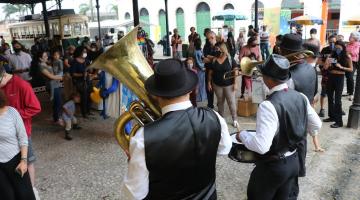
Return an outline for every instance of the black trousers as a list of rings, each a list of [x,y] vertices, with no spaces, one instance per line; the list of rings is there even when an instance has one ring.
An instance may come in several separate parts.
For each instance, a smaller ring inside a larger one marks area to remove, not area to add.
[[[288,200],[291,190],[292,183],[297,179],[299,170],[299,163],[298,156],[297,152],[292,155],[283,159],[276,161],[266,162],[260,163],[256,163],[256,166],[252,172],[249,180],[247,192],[248,200]]]
[[[0,163],[0,199],[5,200],[35,200],[35,196],[34,195],[33,190],[28,172],[25,173],[23,177],[16,173],[15,170],[20,161],[21,156],[20,153],[17,155],[8,162],[6,163]]]
[[[353,66],[353,72],[345,72],[346,80],[347,89],[347,93],[350,95],[353,95],[354,93],[354,74],[357,68],[358,63],[356,62],[352,62]]]
[[[89,112],[90,112],[91,104],[89,88],[89,86],[86,81],[82,81],[78,80],[80,81],[74,81],[74,84],[78,93],[80,94],[80,105],[81,113],[83,117],[86,117]]]
[[[212,108],[213,110],[214,106],[214,91],[209,91],[207,86],[208,80],[208,70],[206,70],[205,74],[206,90],[208,103],[207,107]]]
[[[328,107],[329,113],[329,117],[333,119],[334,121],[340,125],[343,125],[342,116],[342,103],[341,99],[344,86],[344,75],[330,74],[329,73],[329,78],[327,84]]]

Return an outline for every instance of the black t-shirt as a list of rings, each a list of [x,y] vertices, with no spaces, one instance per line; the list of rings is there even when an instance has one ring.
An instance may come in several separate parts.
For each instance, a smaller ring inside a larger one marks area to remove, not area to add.
[[[206,38],[206,42],[203,49],[203,53],[204,57],[207,57],[208,55],[213,56],[215,56],[216,51],[215,50],[215,49]],[[214,64],[210,63],[205,63],[205,67],[209,69],[213,67],[211,66]]]
[[[229,86],[234,84],[234,79],[229,79],[225,80],[224,78],[224,74],[227,72],[231,71],[234,65],[230,62],[228,58],[226,58],[224,62],[221,64],[217,61],[215,61],[212,65],[210,69],[214,70],[213,71],[212,75],[212,79],[215,84],[219,86]]]

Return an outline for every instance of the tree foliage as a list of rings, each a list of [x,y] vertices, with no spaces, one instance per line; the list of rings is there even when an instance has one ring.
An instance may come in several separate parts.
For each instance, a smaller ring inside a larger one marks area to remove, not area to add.
[[[87,15],[85,14],[92,8],[88,5],[90,4],[83,3],[79,5],[79,13],[83,15]]]

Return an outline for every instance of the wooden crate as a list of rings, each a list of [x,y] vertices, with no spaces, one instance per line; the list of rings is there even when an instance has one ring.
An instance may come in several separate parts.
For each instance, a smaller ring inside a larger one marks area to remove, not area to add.
[[[238,101],[238,105],[237,112],[238,116],[244,117],[248,117],[256,114],[258,106],[258,104],[254,103],[253,104],[251,99],[239,99]]]

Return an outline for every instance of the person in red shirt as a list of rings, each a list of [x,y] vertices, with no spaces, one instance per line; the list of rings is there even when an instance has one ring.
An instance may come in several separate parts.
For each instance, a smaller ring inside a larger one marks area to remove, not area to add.
[[[34,186],[35,173],[34,164],[36,158],[32,148],[31,136],[32,126],[32,117],[41,112],[41,108],[40,103],[35,94],[30,84],[18,76],[6,73],[4,67],[0,64],[0,89],[4,91],[8,99],[9,106],[15,107],[22,117],[29,140],[28,145],[28,169],[32,185]]]

